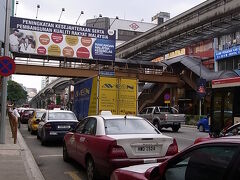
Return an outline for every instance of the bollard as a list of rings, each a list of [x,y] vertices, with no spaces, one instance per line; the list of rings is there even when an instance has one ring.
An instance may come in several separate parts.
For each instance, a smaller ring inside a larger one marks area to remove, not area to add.
[[[8,115],[11,129],[12,133],[12,138],[14,138],[14,144],[16,144],[17,138],[17,132],[18,122],[18,118],[14,116],[12,112],[8,110]]]

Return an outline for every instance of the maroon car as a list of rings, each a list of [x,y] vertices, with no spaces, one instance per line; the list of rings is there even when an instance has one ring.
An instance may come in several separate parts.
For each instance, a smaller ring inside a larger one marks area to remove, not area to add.
[[[234,136],[239,135],[240,135],[240,123],[237,123],[227,128],[222,130],[219,135],[218,137]],[[194,144],[196,144],[200,142],[207,141],[215,138],[217,137],[211,136],[206,136],[208,137],[203,137],[197,138],[194,142]]]
[[[113,172],[111,176],[111,180],[144,180],[149,179],[156,180],[154,179],[165,180],[240,180],[240,156],[239,158],[240,150],[240,136],[232,136],[230,137],[224,137],[207,141],[200,143],[194,145],[186,149],[172,157],[162,163],[146,164],[126,167],[117,169]]]
[[[25,109],[21,115],[20,119],[21,123],[26,124],[27,124],[29,119],[32,117],[33,117],[34,111],[34,109]]]

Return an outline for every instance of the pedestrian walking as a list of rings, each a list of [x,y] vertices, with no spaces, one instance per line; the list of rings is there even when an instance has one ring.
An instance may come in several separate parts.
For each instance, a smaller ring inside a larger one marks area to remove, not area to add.
[[[13,109],[13,115],[17,118],[18,122],[18,128],[20,128],[20,114],[18,112],[17,108],[15,106]]]

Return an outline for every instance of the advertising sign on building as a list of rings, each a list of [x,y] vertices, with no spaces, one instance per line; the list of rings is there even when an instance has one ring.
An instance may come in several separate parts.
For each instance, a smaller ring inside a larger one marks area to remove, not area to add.
[[[9,36],[10,40],[10,51],[28,54],[32,54],[54,56],[60,56],[72,58],[73,57],[77,58],[111,60],[115,60],[115,44],[116,38],[115,31],[111,30],[94,28],[90,27],[58,23],[52,22],[21,18],[11,17],[10,24],[11,31]]]
[[[215,60],[218,60],[234,56],[239,55],[240,55],[240,46],[236,46],[229,49],[226,49],[222,51],[219,51],[215,52]]]
[[[206,79],[200,78],[199,78],[197,82],[197,93],[200,98],[204,98],[206,94]]]

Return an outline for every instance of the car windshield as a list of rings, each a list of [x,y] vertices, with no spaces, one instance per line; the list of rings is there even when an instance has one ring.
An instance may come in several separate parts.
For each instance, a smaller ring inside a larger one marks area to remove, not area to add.
[[[158,134],[159,132],[152,127],[148,122],[143,119],[128,119],[130,118],[124,119],[109,119],[105,120],[105,130],[107,135],[126,134]]]
[[[41,112],[36,112],[36,118],[41,118],[44,113],[43,111]]]
[[[73,113],[67,112],[49,112],[49,115],[48,120],[76,120],[76,118]]]

